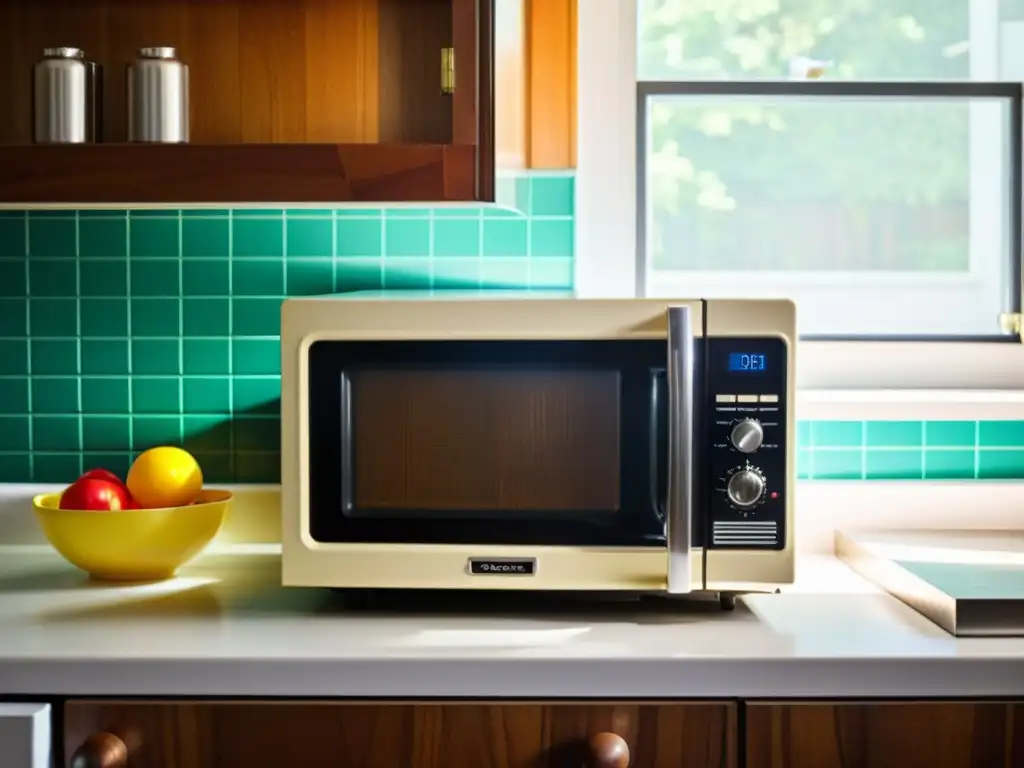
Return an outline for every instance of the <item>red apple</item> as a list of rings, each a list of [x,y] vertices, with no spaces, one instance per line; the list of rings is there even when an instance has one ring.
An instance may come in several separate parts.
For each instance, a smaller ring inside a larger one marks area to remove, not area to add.
[[[130,508],[131,496],[122,484],[100,479],[90,478],[84,478],[76,481],[65,490],[60,500],[59,507],[65,510],[116,511]]]
[[[115,483],[121,485],[125,485],[124,481],[114,473],[108,470],[96,468],[88,470],[78,478],[79,480],[86,479],[93,479],[102,480]]]

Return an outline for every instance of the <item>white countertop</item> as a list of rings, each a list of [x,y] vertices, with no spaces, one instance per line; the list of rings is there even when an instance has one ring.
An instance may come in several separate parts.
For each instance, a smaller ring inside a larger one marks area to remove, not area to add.
[[[139,586],[97,586],[46,548],[0,548],[0,694],[41,695],[407,697],[745,697],[1024,696],[1024,639],[956,639],[897,600],[882,593],[833,558],[812,555],[800,561],[798,585],[780,595],[748,595],[734,613],[656,601],[649,604],[560,604],[541,609],[505,606],[490,605],[476,610],[346,610],[330,591],[279,587],[279,559],[273,545],[253,545],[203,557],[170,582]]]

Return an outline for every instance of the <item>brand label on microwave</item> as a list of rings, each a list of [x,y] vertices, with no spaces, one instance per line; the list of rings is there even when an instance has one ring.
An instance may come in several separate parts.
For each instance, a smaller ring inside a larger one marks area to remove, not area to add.
[[[535,575],[537,562],[535,558],[469,558],[469,570],[472,575]]]

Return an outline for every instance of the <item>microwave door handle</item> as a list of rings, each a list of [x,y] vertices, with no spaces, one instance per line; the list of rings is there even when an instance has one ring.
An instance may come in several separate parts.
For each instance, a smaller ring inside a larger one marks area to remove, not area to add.
[[[668,421],[666,525],[666,540],[668,553],[667,590],[668,594],[685,594],[692,591],[691,566],[693,487],[693,388],[694,346],[691,308],[687,306],[673,306],[668,308],[667,359]]]

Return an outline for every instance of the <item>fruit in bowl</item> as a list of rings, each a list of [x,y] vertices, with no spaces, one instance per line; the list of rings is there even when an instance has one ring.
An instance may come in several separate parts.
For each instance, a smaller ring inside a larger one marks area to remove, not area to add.
[[[161,447],[144,452],[134,462],[125,481],[107,470],[93,469],[78,478],[61,493],[41,494],[33,499],[34,510],[45,535],[56,550],[70,562],[99,580],[148,581],[168,578],[209,544],[221,527],[231,501],[231,494],[227,491],[203,489],[201,469],[193,457],[181,448]]]
[[[198,463],[187,451],[177,447],[165,446],[150,449],[141,454],[133,463],[127,475],[126,486],[132,497],[144,508],[187,506],[197,499],[203,487],[203,475]]]
[[[91,469],[83,474],[62,493],[59,505],[61,509],[84,511],[116,511],[130,509],[161,508],[188,506],[198,499],[203,487],[202,471],[194,457],[183,449],[171,446],[163,446],[146,450],[132,463],[125,481],[109,470],[98,468]]]
[[[87,473],[74,482],[61,494],[60,507],[64,509],[87,511],[117,511],[131,508],[133,500],[129,492],[123,483],[91,476]]]

